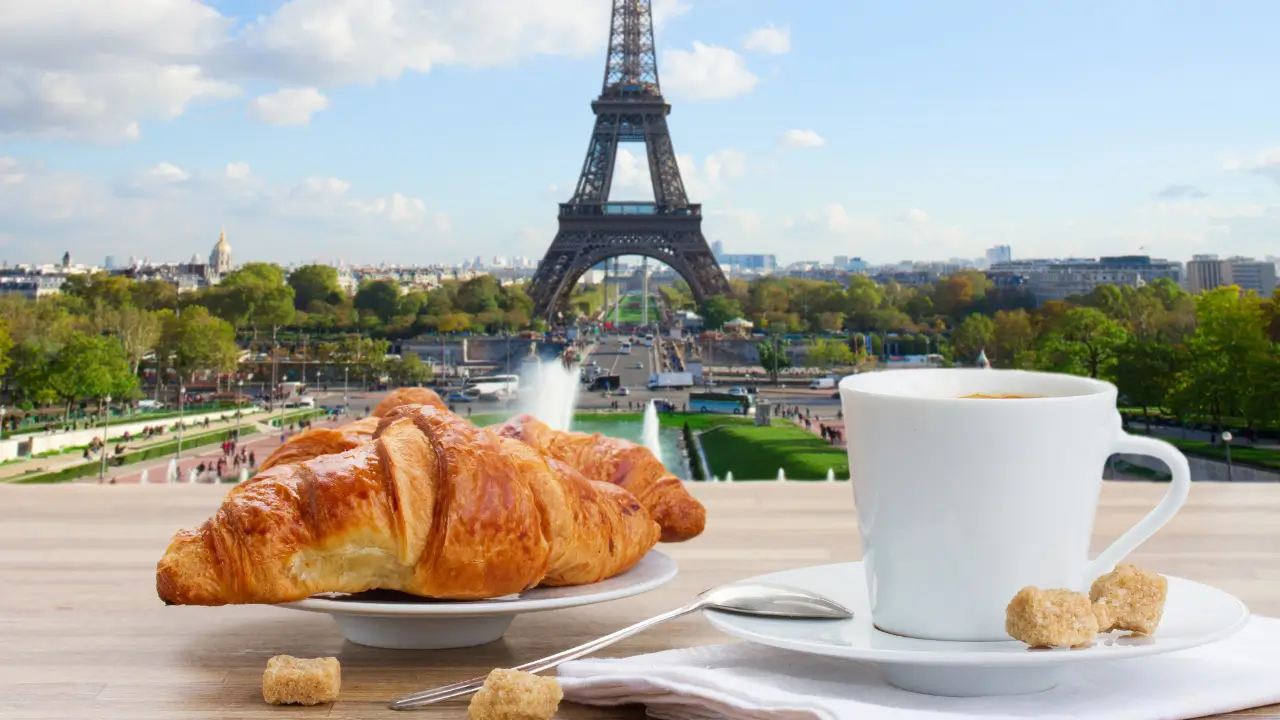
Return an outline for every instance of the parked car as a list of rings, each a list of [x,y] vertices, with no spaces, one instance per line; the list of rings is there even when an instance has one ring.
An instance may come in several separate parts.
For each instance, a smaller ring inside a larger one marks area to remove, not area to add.
[[[471,403],[475,399],[471,396],[460,392],[454,392],[449,394],[447,400],[450,402],[454,402]]]
[[[628,396],[630,393],[629,389],[625,387],[620,387],[615,394],[619,396]]]

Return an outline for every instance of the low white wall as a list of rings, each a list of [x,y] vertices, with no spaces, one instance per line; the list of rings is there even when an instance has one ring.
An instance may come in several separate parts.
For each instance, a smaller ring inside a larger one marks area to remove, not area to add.
[[[11,460],[19,457],[19,451],[20,441],[16,439],[10,438],[11,439],[0,440],[0,462]]]
[[[33,455],[52,450],[60,450],[67,447],[88,445],[95,437],[101,437],[103,428],[99,427],[66,432],[38,433],[18,436],[9,440],[0,441],[0,461],[7,459],[5,443],[12,442],[16,443],[30,440],[31,446],[28,452]],[[112,425],[107,428],[108,438],[118,438],[127,431],[132,435],[138,435],[145,427],[162,425],[167,429],[173,427],[179,421],[175,415],[161,419],[141,420],[137,422]],[[234,418],[234,409],[186,415],[182,419],[188,428],[201,423],[207,418],[212,422],[224,417]],[[261,410],[249,409],[243,412],[247,419]],[[16,457],[17,449],[16,444],[13,450]]]

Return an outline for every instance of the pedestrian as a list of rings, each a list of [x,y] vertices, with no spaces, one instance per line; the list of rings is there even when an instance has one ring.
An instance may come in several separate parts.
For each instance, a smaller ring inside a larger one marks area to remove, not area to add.
[[[249,464],[250,468],[256,468],[256,462],[255,453],[252,451],[250,451],[248,457]]]

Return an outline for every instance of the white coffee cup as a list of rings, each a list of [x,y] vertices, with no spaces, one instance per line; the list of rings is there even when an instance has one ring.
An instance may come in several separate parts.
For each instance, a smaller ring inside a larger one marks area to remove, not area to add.
[[[1184,503],[1191,485],[1187,459],[1169,443],[1123,433],[1116,405],[1117,389],[1109,383],[1070,375],[987,369],[906,369],[853,375],[840,382],[850,466],[874,625],[884,632],[925,639],[959,641],[1008,641],[1004,626],[1006,605],[1022,586],[1087,590],[1093,579],[1106,572],[1171,519]],[[1091,562],[1089,549],[1105,463],[1114,452],[1147,455],[1164,461],[1173,472],[1169,490],[1158,506]],[[972,395],[1031,397],[1014,399],[973,399]]]

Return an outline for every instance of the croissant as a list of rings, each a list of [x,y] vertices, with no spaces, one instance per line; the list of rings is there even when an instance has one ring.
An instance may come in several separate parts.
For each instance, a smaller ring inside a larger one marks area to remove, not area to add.
[[[259,470],[266,470],[279,465],[297,463],[323,455],[334,454],[353,449],[370,441],[378,428],[380,418],[370,417],[349,423],[336,429],[326,428],[313,428],[295,435],[274,451],[263,462]]]
[[[632,567],[657,542],[658,528],[634,497],[591,482],[584,488],[572,474],[559,475],[523,445],[474,426],[455,415],[430,406],[402,407],[382,422],[373,441],[352,450],[275,467],[232,489],[215,515],[197,529],[177,532],[157,566],[157,594],[168,604],[208,605],[291,602],[322,592],[353,593],[379,588],[441,599],[480,599],[521,592],[538,584],[591,582]]]
[[[648,511],[661,528],[663,542],[684,541],[697,536],[705,529],[706,509],[689,494],[682,481],[667,471],[659,459],[644,447],[628,441],[596,434],[554,430],[530,415],[522,415],[508,421],[497,429],[498,434],[522,441],[544,456],[564,463],[576,469],[589,479],[615,484],[632,493]]]
[[[375,408],[370,415],[374,417],[384,417],[397,407],[405,405],[431,405],[446,411],[448,407],[436,392],[427,388],[413,387],[396,389],[388,394]]]

